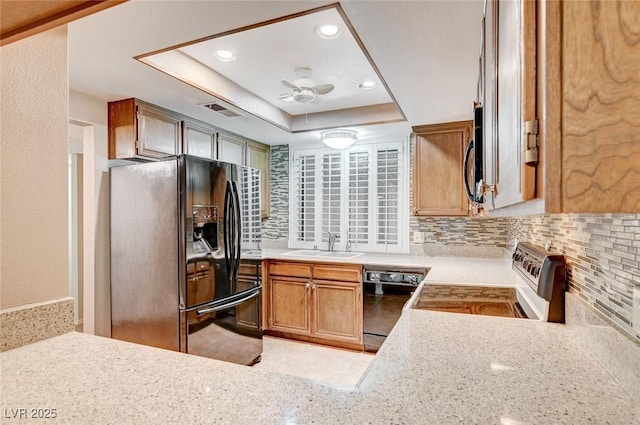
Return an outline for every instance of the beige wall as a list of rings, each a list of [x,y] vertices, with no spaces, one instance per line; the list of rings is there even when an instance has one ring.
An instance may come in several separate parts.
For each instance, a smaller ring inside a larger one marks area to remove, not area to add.
[[[0,146],[0,237],[1,241],[0,262],[0,308],[6,308],[68,296],[67,167],[68,137],[68,63],[66,27],[62,27],[1,47],[0,52],[1,121]]]

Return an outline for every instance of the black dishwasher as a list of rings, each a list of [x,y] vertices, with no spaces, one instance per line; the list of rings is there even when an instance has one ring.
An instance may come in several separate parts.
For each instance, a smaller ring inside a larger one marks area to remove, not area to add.
[[[402,309],[417,287],[427,274],[428,268],[410,268],[391,266],[381,266],[365,265],[363,272],[363,326],[365,351],[372,352],[377,352],[402,313]]]

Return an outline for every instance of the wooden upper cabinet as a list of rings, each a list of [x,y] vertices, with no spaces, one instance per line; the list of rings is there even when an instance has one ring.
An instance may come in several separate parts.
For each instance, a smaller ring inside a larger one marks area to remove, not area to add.
[[[109,159],[140,157],[154,159],[181,153],[181,117],[170,111],[133,99],[108,103],[109,147]]]
[[[495,196],[488,195],[485,209],[501,209],[500,214],[566,213],[640,213],[640,99],[637,95],[640,91],[640,48],[637,25],[640,20],[640,1],[578,1],[548,2],[519,0],[515,1],[488,1],[485,19],[483,85],[485,156],[485,183],[497,185]],[[537,137],[526,136],[524,122],[538,118],[537,169],[527,163],[526,149],[532,147]],[[521,108],[521,125],[509,114]],[[521,139],[505,138],[507,134],[517,134]],[[517,38],[523,42],[512,45]],[[535,202],[522,202],[531,199]]]
[[[270,146],[253,142],[247,142],[247,165],[260,170],[261,172],[261,214],[262,218],[268,217],[270,213],[270,167],[271,163],[270,158]]]
[[[562,187],[561,210],[567,212],[613,213],[617,212],[640,213],[640,1],[620,1],[561,2],[562,36],[561,55],[562,89],[562,144],[561,148],[562,184],[557,177],[547,182],[548,186]],[[549,67],[554,70],[554,57],[546,57]],[[549,102],[558,102],[550,95],[545,98]],[[559,120],[558,116],[547,116],[549,120]],[[547,143],[554,143],[555,137],[547,138]],[[544,5],[550,8],[556,5]]]
[[[246,161],[246,140],[238,136],[222,132],[218,136],[218,152],[220,161],[241,165],[245,165]]]
[[[514,1],[489,1],[486,8],[482,58],[484,68],[482,73],[484,118],[484,183],[495,187],[494,191],[485,195],[487,209],[499,208],[517,204],[535,197],[536,166],[538,158],[535,137],[529,138],[526,133],[527,122],[531,122],[531,127],[536,119],[536,3],[529,0],[518,0]]]
[[[473,121],[456,122],[413,127],[414,136],[413,177],[413,215],[420,216],[465,216],[469,214],[468,201],[464,188],[463,165],[465,149],[470,141],[473,125]]]
[[[218,129],[205,123],[189,119],[182,120],[182,131],[183,153],[209,159],[217,159],[217,149],[216,142]]]

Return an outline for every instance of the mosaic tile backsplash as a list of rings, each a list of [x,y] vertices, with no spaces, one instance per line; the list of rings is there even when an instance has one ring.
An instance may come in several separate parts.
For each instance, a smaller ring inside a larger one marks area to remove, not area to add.
[[[270,211],[270,216],[262,222],[262,233],[263,243],[267,244],[276,241],[288,241],[289,227],[289,145],[276,145],[271,147],[271,160],[270,179],[271,187],[270,196],[271,200]]]
[[[543,246],[548,240],[552,241],[552,251],[564,253],[569,271],[569,283],[571,290],[601,313],[628,336],[640,344],[640,215],[601,214],[597,215],[573,214],[559,214],[508,218],[508,247],[511,248],[517,240],[530,241]]]

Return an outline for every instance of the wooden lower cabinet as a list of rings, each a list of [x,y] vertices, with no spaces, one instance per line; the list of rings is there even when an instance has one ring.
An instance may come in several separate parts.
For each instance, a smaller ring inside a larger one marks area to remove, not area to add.
[[[314,281],[312,286],[314,311],[312,325],[313,334],[318,337],[335,340],[358,343],[362,343],[362,304],[361,283],[321,281]]]
[[[268,322],[270,330],[306,335],[311,335],[309,312],[309,279],[278,277],[269,277],[269,301],[270,305]]]
[[[265,329],[269,334],[355,349],[362,349],[363,345],[361,266],[288,262],[267,262],[268,283],[266,290],[266,316]]]

